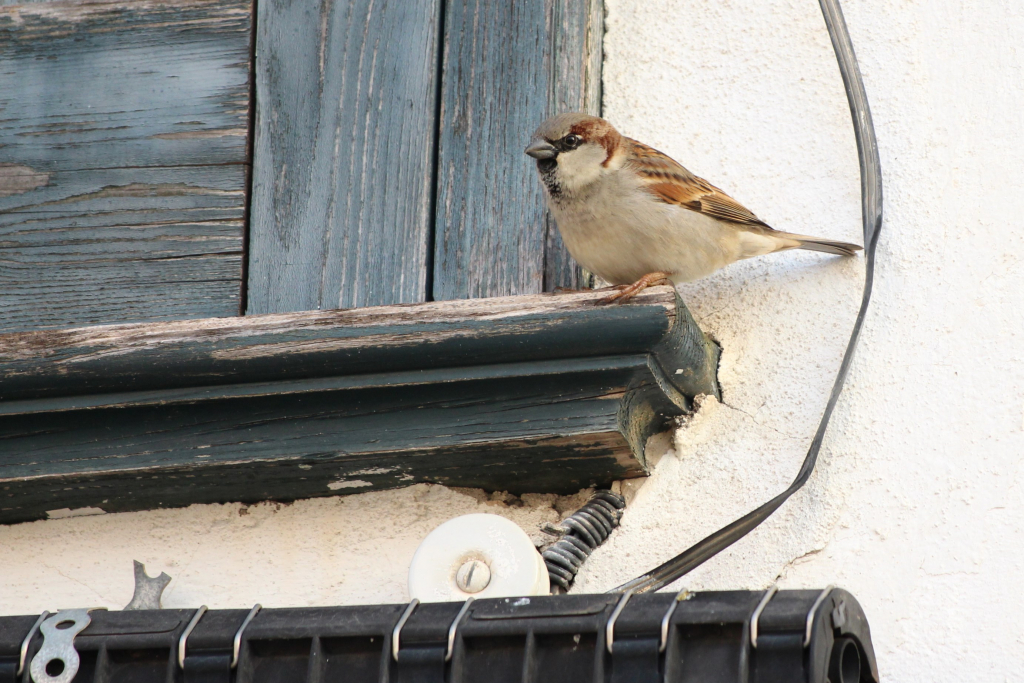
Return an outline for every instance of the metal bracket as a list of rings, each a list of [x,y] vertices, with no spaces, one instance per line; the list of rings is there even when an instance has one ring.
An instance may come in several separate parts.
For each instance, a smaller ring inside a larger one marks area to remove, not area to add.
[[[236,632],[233,639],[232,659],[229,667],[234,670],[238,665],[241,641],[242,634],[247,627],[261,609],[261,604],[257,603],[250,611]]]
[[[34,683],[70,683],[79,671],[80,658],[74,647],[74,639],[82,631],[88,627],[91,622],[88,609],[62,610],[38,623],[43,637],[43,644],[32,660],[29,668],[31,677]],[[23,652],[26,648],[27,640],[23,645]]]
[[[448,640],[446,653],[444,661],[449,662],[453,655],[455,637],[457,633],[457,629],[462,620],[475,598],[469,597],[465,602],[453,621],[449,629],[448,636]]]
[[[750,639],[752,647],[755,649],[757,648],[758,631],[758,624],[761,614],[774,595],[778,592],[777,584],[770,587],[765,593],[752,614],[750,620]]]
[[[404,611],[393,630],[391,647],[393,660],[397,662],[400,648],[400,634],[402,629],[414,610],[418,605],[420,601],[414,597]]]
[[[145,570],[145,564],[133,559],[135,586],[133,597],[123,610],[136,610],[161,609],[161,600],[163,591],[171,580],[170,576],[162,572],[156,577],[149,577]]]
[[[616,621],[627,603],[634,593],[631,589],[622,594],[606,625],[606,649],[609,654],[613,654],[614,628]]]
[[[660,632],[659,653],[664,653],[667,647],[670,621],[680,602],[691,599],[692,595],[688,589],[684,588],[678,592],[673,601],[671,606],[663,617],[660,626]]]
[[[16,672],[16,678],[20,678],[24,671],[28,649],[32,640],[40,625],[50,614],[48,611],[44,610],[37,619],[28,633],[22,642],[20,649],[19,660],[18,666]]]
[[[199,607],[181,635],[178,642],[178,652],[177,657],[179,668],[184,669],[184,665],[186,652],[187,639],[192,632],[199,621],[208,609],[205,604]]]
[[[815,613],[821,604],[836,587],[834,584],[830,584],[821,592],[810,608],[806,617],[805,632],[803,643],[803,647],[807,648],[810,644],[812,637],[814,618]]]

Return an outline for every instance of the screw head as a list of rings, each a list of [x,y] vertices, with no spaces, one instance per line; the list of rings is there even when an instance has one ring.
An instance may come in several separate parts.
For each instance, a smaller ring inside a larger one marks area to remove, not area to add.
[[[456,576],[456,583],[459,589],[466,593],[474,594],[483,590],[489,585],[491,578],[491,572],[489,566],[484,562],[480,560],[469,560],[462,565],[457,571]]]

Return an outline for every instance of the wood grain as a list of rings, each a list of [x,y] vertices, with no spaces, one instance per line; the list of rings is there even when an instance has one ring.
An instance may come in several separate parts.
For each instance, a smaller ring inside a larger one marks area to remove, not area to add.
[[[576,286],[580,281],[579,269],[569,260],[544,206],[543,194],[533,163],[523,152],[535,128],[548,116],[565,111],[587,111],[598,114],[603,4],[598,0],[520,0],[498,3],[481,0],[449,0],[446,16],[439,148],[433,291],[435,300],[533,293],[560,286]]]
[[[0,330],[133,320],[161,320],[238,314],[241,279],[248,108],[251,4],[240,0],[148,0],[144,2],[50,2],[0,7],[0,263]]]
[[[0,412],[11,413],[14,401],[62,396],[86,396],[121,391],[145,391],[246,382],[262,382],[503,363],[645,353],[680,335],[670,332],[684,308],[668,286],[648,289],[627,306],[597,306],[601,293],[526,296],[324,311],[26,332],[0,335]],[[695,326],[688,317],[683,324]]]
[[[249,265],[249,314],[424,301],[432,217],[438,36],[441,0],[318,0],[306,2],[263,0],[258,3],[257,64],[257,117]]]
[[[552,4],[552,68],[554,76],[546,116],[573,111],[579,111],[597,115],[601,114],[604,0],[563,0]],[[554,291],[559,286],[574,289],[594,286],[593,279],[572,258],[565,247],[551,212],[544,211],[544,258],[543,291]],[[529,159],[528,165],[533,171],[534,163]]]
[[[0,523],[44,517],[46,510],[94,506],[110,511],[186,505],[199,502],[282,500],[355,493],[427,482],[500,490],[568,492],[644,472],[619,424],[622,403],[613,397],[651,373],[642,355],[613,365],[602,359],[585,368],[561,360],[545,374],[529,363],[497,376],[480,376],[468,369],[461,377],[429,370],[409,382],[390,376],[362,376],[358,387],[337,388],[312,386],[286,394],[271,386],[234,398],[219,397],[215,391],[188,401],[116,405],[56,413],[0,416],[0,435],[6,447],[0,458]],[[656,407],[668,417],[683,411],[663,400]],[[624,417],[628,424],[641,419],[650,427],[650,414]]]
[[[0,523],[35,519],[56,508],[94,506],[111,511],[233,500],[280,500],[390,488],[423,481],[506,490],[567,492],[644,472],[643,445],[699,393],[719,394],[715,374],[718,350],[697,328],[671,288],[648,290],[627,306],[597,306],[598,293],[480,299],[347,310],[0,334]]]

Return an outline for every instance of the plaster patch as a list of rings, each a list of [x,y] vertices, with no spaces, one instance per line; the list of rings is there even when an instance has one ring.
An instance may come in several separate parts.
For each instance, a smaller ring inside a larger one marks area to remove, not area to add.
[[[372,483],[364,480],[344,480],[342,481],[331,482],[327,485],[330,490],[338,490],[348,488],[355,488],[368,486],[372,486]]]
[[[352,476],[366,476],[384,474],[392,472],[398,469],[397,467],[376,467],[356,471],[351,473]]]
[[[48,519],[61,519],[85,516],[102,515],[107,513],[102,509],[94,507],[82,507],[84,508],[71,509],[67,508],[52,510],[46,512]]]

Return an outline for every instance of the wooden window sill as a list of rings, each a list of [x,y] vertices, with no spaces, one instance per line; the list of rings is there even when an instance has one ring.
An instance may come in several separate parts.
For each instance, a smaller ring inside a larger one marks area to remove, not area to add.
[[[598,293],[523,296],[323,311],[0,334],[0,523],[46,518],[47,511],[93,507],[110,512],[232,501],[284,500],[386,489],[424,482],[518,492],[567,492],[643,474],[645,440],[687,409],[695,394],[719,394],[715,374],[719,349],[704,336],[672,289],[660,286],[621,306],[597,306]]]

